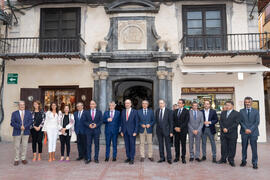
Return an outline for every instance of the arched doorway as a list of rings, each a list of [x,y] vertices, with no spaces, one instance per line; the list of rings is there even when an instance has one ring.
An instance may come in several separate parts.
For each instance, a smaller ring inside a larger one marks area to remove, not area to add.
[[[118,80],[113,82],[113,98],[116,102],[117,104],[117,109],[120,110],[124,108],[124,101],[127,99],[131,99],[133,106],[133,108],[137,109],[141,109],[141,104],[143,100],[148,100],[149,102],[149,107],[153,109],[153,83],[151,80],[137,79],[124,79],[122,80]]]

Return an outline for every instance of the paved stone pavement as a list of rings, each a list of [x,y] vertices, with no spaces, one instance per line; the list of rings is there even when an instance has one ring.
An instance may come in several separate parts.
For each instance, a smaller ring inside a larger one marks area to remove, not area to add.
[[[251,156],[250,148],[249,147],[248,162],[248,166],[243,168],[238,165],[241,163],[241,144],[237,145],[236,167],[230,167],[228,164],[224,165],[213,164],[211,161],[211,150],[207,156],[207,161],[198,163],[198,162],[188,163],[184,165],[181,163],[174,163],[171,165],[164,163],[151,162],[147,159],[144,163],[139,162],[139,147],[137,146],[135,165],[124,164],[125,156],[124,148],[122,145],[118,147],[118,157],[117,162],[104,162],[105,150],[105,146],[101,145],[99,164],[92,162],[86,166],[83,161],[75,161],[77,155],[76,144],[72,142],[71,153],[72,162],[60,162],[56,161],[51,163],[48,162],[47,147],[44,147],[43,160],[39,162],[31,162],[31,144],[29,144],[28,155],[29,164],[25,165],[13,166],[13,156],[14,152],[12,143],[8,143],[0,142],[0,180],[61,180],[85,180],[101,180],[105,179],[112,180],[131,180],[135,179],[156,180],[178,180],[182,179],[189,180],[198,180],[205,179],[209,180],[213,179],[217,180],[221,180],[225,179],[230,180],[270,180],[270,143],[263,143],[258,145],[259,161],[259,170],[253,170],[250,162]],[[156,162],[158,158],[158,150],[157,146],[154,146],[154,156]],[[60,153],[60,146],[58,142],[57,147],[57,159],[59,159]],[[217,146],[218,160],[220,157],[220,145],[218,142]],[[172,148],[173,156],[174,158],[174,148]],[[209,143],[207,149],[210,150],[210,145]]]

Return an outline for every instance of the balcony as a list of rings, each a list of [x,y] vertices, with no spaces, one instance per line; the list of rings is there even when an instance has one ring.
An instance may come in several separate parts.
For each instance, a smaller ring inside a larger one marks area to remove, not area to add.
[[[208,56],[229,56],[233,57],[239,55],[265,55],[269,53],[269,46],[270,34],[266,33],[244,33],[242,34],[235,34],[213,35],[184,35],[180,42],[180,46],[181,48],[182,54],[181,58],[193,56],[206,58]]]
[[[0,58],[7,59],[11,59],[16,60],[14,59],[31,58],[37,58],[41,59],[46,58],[67,58],[69,59],[74,58],[78,58],[85,59],[85,41],[79,36],[77,37],[71,37],[63,38],[65,37],[50,38],[32,37],[10,38],[0,38]]]

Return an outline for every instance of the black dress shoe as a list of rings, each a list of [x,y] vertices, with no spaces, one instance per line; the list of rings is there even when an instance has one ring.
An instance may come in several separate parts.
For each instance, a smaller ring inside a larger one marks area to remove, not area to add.
[[[146,158],[142,158],[141,157],[140,162],[144,162],[144,159]]]
[[[116,157],[115,159],[114,157],[112,161],[116,161]]]
[[[200,162],[202,161],[198,158],[194,159],[198,162]]]
[[[242,161],[240,165],[241,167],[245,167],[246,166],[246,162]]]
[[[216,158],[213,158],[212,162],[215,163],[217,163]]]
[[[163,159],[161,159],[157,162],[160,163],[165,162],[165,160]]]
[[[129,163],[130,165],[134,164],[134,160],[130,160]]]
[[[186,164],[186,160],[184,159],[182,159],[182,163],[185,164]]]
[[[168,160],[168,162],[167,160],[168,164],[172,164],[172,160]]]
[[[233,167],[235,167],[235,163],[233,162],[229,162],[229,164]]]
[[[95,160],[95,163],[99,163],[99,160]]]
[[[92,160],[85,160],[85,164],[89,164],[91,161]]]
[[[75,160],[79,161],[83,159],[83,157],[79,157]]]
[[[194,159],[195,158],[190,158],[189,160],[191,163]]]
[[[179,159],[174,159],[173,163],[174,162],[175,163],[179,161]]]
[[[130,162],[130,159],[127,159],[123,162],[128,163]]]
[[[224,160],[220,160],[216,163],[219,164],[225,164],[226,163],[226,159],[224,162]]]
[[[109,158],[105,158],[105,162],[108,162],[109,160]]]
[[[253,169],[258,169],[258,165],[257,164],[253,164]]]
[[[154,160],[152,157],[150,158],[148,158],[152,163]]]
[[[206,156],[203,156],[201,160],[204,161],[206,160]]]

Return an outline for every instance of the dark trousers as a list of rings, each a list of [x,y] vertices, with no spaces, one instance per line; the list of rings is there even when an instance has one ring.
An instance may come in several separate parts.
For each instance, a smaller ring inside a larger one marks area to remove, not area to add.
[[[88,159],[87,158],[87,154],[86,143],[87,145],[86,139],[86,135],[84,134],[77,134],[77,146],[79,157],[80,158]]]
[[[100,134],[91,132],[92,133],[87,133],[86,137],[87,139],[87,160],[91,160],[92,150],[92,144],[94,140],[95,149],[95,153],[94,158],[96,160],[98,160],[99,154],[99,144]]]
[[[174,137],[175,142],[174,140],[175,144],[175,153],[176,159],[178,159],[179,161],[180,155],[180,143],[181,145],[181,151],[182,149],[181,158],[184,159],[185,159],[186,153],[186,143],[187,133],[175,133],[175,139]]]
[[[42,153],[42,146],[43,142],[42,144],[43,137],[43,133],[40,129],[40,131],[36,131],[33,127],[33,129],[31,129],[32,141],[32,147],[33,153],[36,153],[36,148],[38,143],[38,153]]]
[[[134,160],[135,155],[136,141],[136,136],[130,135],[127,133],[125,133],[124,136],[125,145],[126,153],[127,158],[131,160]]]
[[[61,156],[64,156],[65,146],[66,146],[67,157],[69,157],[70,151],[70,144],[71,136],[67,135],[67,136],[62,135],[58,136],[60,137],[61,147]]]
[[[164,143],[165,141],[165,145],[167,156],[167,160],[169,160],[167,161],[172,160],[171,149],[171,140],[170,136],[166,136],[161,132],[157,133],[157,135],[159,144],[159,148],[160,158],[161,160],[165,160],[164,149]]]
[[[110,148],[112,142],[113,148],[113,158],[116,158],[117,156],[117,143],[118,133],[110,133],[112,132],[105,134],[106,138],[105,136],[106,140],[106,150],[105,157],[108,158],[110,157]]]
[[[236,149],[237,139],[236,137],[231,137],[227,135],[221,135],[221,159],[222,161],[226,161],[228,159],[229,162],[234,162],[234,158],[236,153]]]
[[[241,134],[242,142],[242,161],[245,162],[246,162],[247,156],[247,151],[248,145],[250,142],[252,153],[252,164],[256,164],[256,166],[258,161],[257,148],[257,141],[258,137],[256,136],[252,136],[247,134],[243,134],[242,136]]]

